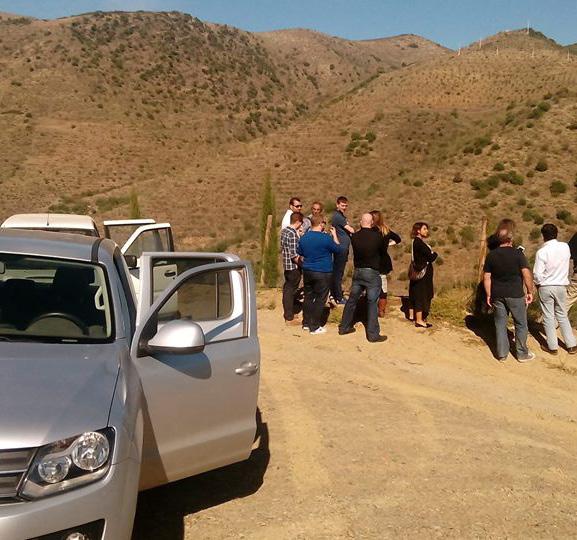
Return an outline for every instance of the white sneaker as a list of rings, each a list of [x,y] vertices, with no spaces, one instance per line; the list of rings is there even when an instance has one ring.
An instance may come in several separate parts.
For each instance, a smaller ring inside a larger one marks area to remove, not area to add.
[[[310,331],[310,328],[307,326],[302,326],[302,330],[305,331]]]
[[[309,332],[313,335],[323,334],[327,332],[326,328],[324,327],[320,327],[313,331]]]
[[[529,362],[535,359],[536,357],[536,355],[531,351],[529,351],[526,357],[520,357],[518,358],[518,362],[524,363]]]

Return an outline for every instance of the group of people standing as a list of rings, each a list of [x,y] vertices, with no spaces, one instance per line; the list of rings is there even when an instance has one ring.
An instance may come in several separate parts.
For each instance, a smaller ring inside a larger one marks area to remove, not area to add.
[[[380,211],[376,210],[362,214],[358,231],[347,220],[348,199],[341,195],[336,201],[336,209],[329,224],[322,204],[316,200],[312,205],[310,214],[304,216],[302,202],[296,197],[291,198],[282,222],[281,243],[285,282],[283,289],[283,308],[285,323],[289,325],[297,324],[314,335],[325,333],[324,316],[327,301],[345,306],[338,330],[339,336],[355,332],[355,323],[362,319],[365,325],[367,341],[380,343],[388,338],[380,333],[379,317],[385,316],[388,293],[388,276],[394,268],[387,248],[401,242],[401,237],[387,226]],[[531,361],[536,355],[527,347],[528,329],[527,309],[537,294],[542,315],[546,340],[541,349],[553,355],[558,354],[559,346],[556,327],[559,327],[568,354],[577,354],[577,342],[568,317],[569,308],[577,301],[577,234],[567,243],[558,241],[558,228],[549,222],[542,227],[543,245],[537,252],[532,272],[522,247],[514,245],[515,223],[505,218],[487,240],[489,251],[483,267],[483,287],[487,305],[493,313],[496,338],[496,357],[503,362],[509,355],[508,317],[514,320],[516,359],[521,362]],[[430,229],[426,222],[416,222],[411,229],[411,261],[409,268],[409,308],[407,316],[418,328],[430,328],[427,318],[434,293],[434,264],[438,254],[427,244]],[[343,292],[342,282],[351,247],[353,253],[354,269],[348,299]],[[295,313],[295,297],[303,280],[304,299],[302,320]],[[571,258],[574,262],[573,277],[569,276]]]
[[[496,335],[496,356],[499,361],[506,361],[510,347],[507,327],[509,314],[513,317],[515,329],[515,345],[517,361],[526,362],[535,358],[535,354],[529,350],[527,343],[528,335],[527,306],[532,303],[536,289],[542,314],[546,341],[541,347],[546,352],[553,355],[558,354],[559,345],[556,327],[558,325],[566,347],[569,354],[577,354],[577,342],[568,317],[568,309],[577,299],[575,280],[570,280],[569,275],[571,258],[575,265],[573,276],[577,275],[577,234],[570,240],[569,244],[558,241],[558,228],[553,224],[549,223],[542,225],[543,246],[537,251],[532,273],[523,248],[514,246],[514,236],[515,224],[511,219],[505,219],[500,222],[495,232],[488,240],[489,253],[486,258],[484,266],[484,287],[487,305],[493,310]]]
[[[315,335],[327,332],[323,324],[324,309],[328,299],[336,305],[345,305],[339,328],[339,334],[344,335],[354,332],[357,319],[365,323],[367,341],[380,343],[388,338],[380,333],[379,317],[385,316],[388,296],[388,276],[394,268],[387,248],[401,242],[401,237],[387,226],[380,211],[374,210],[361,215],[360,226],[357,231],[347,220],[348,198],[341,196],[336,199],[335,211],[329,224],[323,212],[323,205],[319,202],[313,202],[309,216],[302,214],[303,203],[296,197],[291,198],[281,225],[281,245],[285,282],[283,288],[283,312],[286,325],[302,325],[303,329]],[[426,318],[433,295],[433,272],[432,263],[437,256],[424,241],[428,235],[427,223],[417,223],[413,228],[413,265],[422,275],[411,282],[410,293],[413,319],[416,326],[427,328]],[[354,269],[349,297],[345,297],[342,285],[345,270],[351,247],[353,252]],[[302,274],[304,297],[302,321],[295,314],[295,296],[300,284]]]

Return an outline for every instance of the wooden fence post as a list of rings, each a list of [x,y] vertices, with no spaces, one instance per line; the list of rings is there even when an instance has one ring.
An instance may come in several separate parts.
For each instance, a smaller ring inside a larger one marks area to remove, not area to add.
[[[485,261],[487,249],[487,227],[488,221],[486,217],[483,217],[481,225],[480,239],[479,244],[479,263],[478,270],[477,283],[480,283],[483,279],[483,269]]]
[[[260,285],[262,288],[265,284],[266,272],[265,262],[265,258],[270,240],[270,237],[272,225],[272,217],[273,217],[270,213],[267,217],[267,221],[266,225],[264,241],[262,252],[261,265],[261,270]]]

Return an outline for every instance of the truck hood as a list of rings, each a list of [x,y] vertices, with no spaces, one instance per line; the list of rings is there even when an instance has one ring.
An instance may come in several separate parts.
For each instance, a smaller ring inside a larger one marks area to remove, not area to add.
[[[36,447],[74,436],[88,430],[94,430],[106,427],[119,368],[119,358],[116,344],[63,344],[0,342],[0,449],[11,449]]]

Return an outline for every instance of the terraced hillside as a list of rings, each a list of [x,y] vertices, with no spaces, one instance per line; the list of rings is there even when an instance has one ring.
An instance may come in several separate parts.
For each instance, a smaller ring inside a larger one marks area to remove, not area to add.
[[[569,233],[574,219],[577,128],[577,57],[536,31],[500,33],[458,52],[451,52],[414,35],[364,42],[352,42],[300,29],[253,35],[230,27],[211,25],[180,13],[98,13],[54,21],[13,18],[0,18],[0,143],[6,150],[0,162],[0,179],[4,195],[0,207],[0,217],[19,211],[48,209],[93,213],[97,218],[126,216],[131,186],[138,191],[144,213],[174,223],[180,246],[230,248],[258,260],[259,191],[265,175],[270,174],[276,190],[279,213],[290,195],[299,194],[307,205],[315,198],[329,203],[343,192],[351,198],[353,219],[372,207],[383,208],[394,228],[405,235],[416,219],[430,220],[444,265],[438,275],[441,282],[467,281],[473,277],[478,224],[484,215],[492,222],[507,215],[520,221],[522,241],[532,249],[542,220],[555,220]],[[402,247],[395,251],[397,274],[405,270],[408,254]]]
[[[321,47],[310,60],[314,65],[304,63],[308,42],[295,45],[300,62],[291,61],[278,38],[255,35],[226,26],[208,24],[183,13],[97,13],[53,21],[43,21],[4,14],[0,16],[0,144],[6,150],[0,163],[0,179],[5,194],[0,209],[3,216],[16,211],[46,209],[97,213],[97,217],[126,212],[127,192],[134,183],[143,189],[144,206],[157,216],[169,217],[170,204],[159,207],[156,197],[147,201],[146,183],[171,189],[169,200],[194,206],[204,185],[215,194],[210,171],[218,171],[220,156],[233,149],[233,154],[243,151],[247,142],[264,136],[309,115],[325,102],[380,72],[398,67],[399,62],[411,63],[422,57],[446,53],[442,48],[433,46],[428,54],[414,47],[402,47],[403,37],[370,47],[314,33],[314,39],[322,41],[326,50],[347,48],[348,53],[336,65],[343,78],[326,80],[318,73],[319,65],[331,56]],[[249,186],[219,185],[222,203]],[[210,226],[206,238],[215,237],[220,228]],[[256,170],[253,175],[258,185],[263,175]],[[197,237],[195,243],[209,240]]]

